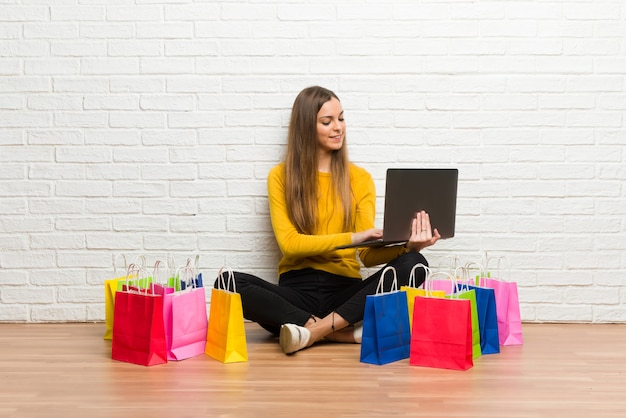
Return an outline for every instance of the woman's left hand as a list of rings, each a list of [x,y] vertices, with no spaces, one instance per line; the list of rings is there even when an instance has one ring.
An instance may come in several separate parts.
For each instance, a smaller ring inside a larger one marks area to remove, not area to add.
[[[408,242],[406,244],[406,248],[413,251],[420,251],[423,249],[436,243],[441,237],[437,229],[432,229],[429,216],[425,211],[417,212],[411,227],[411,235]]]

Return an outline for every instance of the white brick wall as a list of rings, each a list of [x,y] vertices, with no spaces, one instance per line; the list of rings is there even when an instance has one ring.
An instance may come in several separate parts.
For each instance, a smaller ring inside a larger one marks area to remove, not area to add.
[[[274,280],[278,252],[269,226],[265,186],[266,171],[282,157],[290,107],[297,92],[314,83],[336,90],[346,110],[351,158],[372,171],[382,197],[386,166],[459,167],[458,236],[427,251],[435,268],[446,255],[455,254],[464,261],[479,260],[483,252],[507,256],[512,266],[510,277],[518,282],[525,321],[626,322],[626,3],[611,0],[479,1],[319,1],[218,1],[84,2],[15,0],[0,5],[0,321],[101,321],[104,316],[102,281],[112,276],[115,253],[159,255],[200,253],[208,285],[223,264]]]

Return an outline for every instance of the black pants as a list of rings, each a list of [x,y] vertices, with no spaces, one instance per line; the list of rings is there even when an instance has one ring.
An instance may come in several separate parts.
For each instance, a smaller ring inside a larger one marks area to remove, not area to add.
[[[234,272],[237,293],[241,294],[244,317],[257,323],[270,332],[278,335],[281,324],[290,323],[304,325],[312,315],[323,317],[334,311],[351,324],[358,322],[363,319],[366,296],[375,294],[383,268],[364,280],[344,277],[313,269],[307,269],[292,271],[282,274],[278,286],[253,275],[240,272]],[[396,270],[399,290],[401,286],[407,285],[411,269],[418,263],[428,265],[426,260],[420,253],[410,252],[400,256],[385,266],[393,266]],[[383,289],[388,292],[391,288],[394,274],[389,272],[385,274]],[[423,268],[415,269],[416,286],[423,284],[425,272]]]

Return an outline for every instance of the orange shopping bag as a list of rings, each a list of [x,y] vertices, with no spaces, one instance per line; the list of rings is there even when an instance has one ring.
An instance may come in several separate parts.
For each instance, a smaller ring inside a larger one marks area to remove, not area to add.
[[[244,362],[248,360],[248,356],[241,295],[236,292],[234,273],[227,267],[228,279],[224,280],[223,269],[218,274],[218,288],[212,289],[208,322],[205,353],[210,356],[224,363],[239,362]]]

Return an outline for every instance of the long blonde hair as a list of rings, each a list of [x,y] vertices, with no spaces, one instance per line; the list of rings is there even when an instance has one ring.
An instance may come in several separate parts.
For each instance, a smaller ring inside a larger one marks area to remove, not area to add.
[[[300,233],[313,234],[317,225],[318,189],[318,157],[317,116],[319,111],[324,104],[333,98],[339,100],[335,93],[322,87],[314,86],[302,90],[295,99],[292,109],[288,133],[288,140],[285,164],[286,197],[287,209],[289,217]],[[344,144],[339,150],[333,151],[330,169],[332,184],[332,191],[339,199],[341,205],[340,209],[343,213],[343,224],[345,233],[351,231],[353,222],[351,213],[352,195],[350,183],[349,160],[344,138]]]

